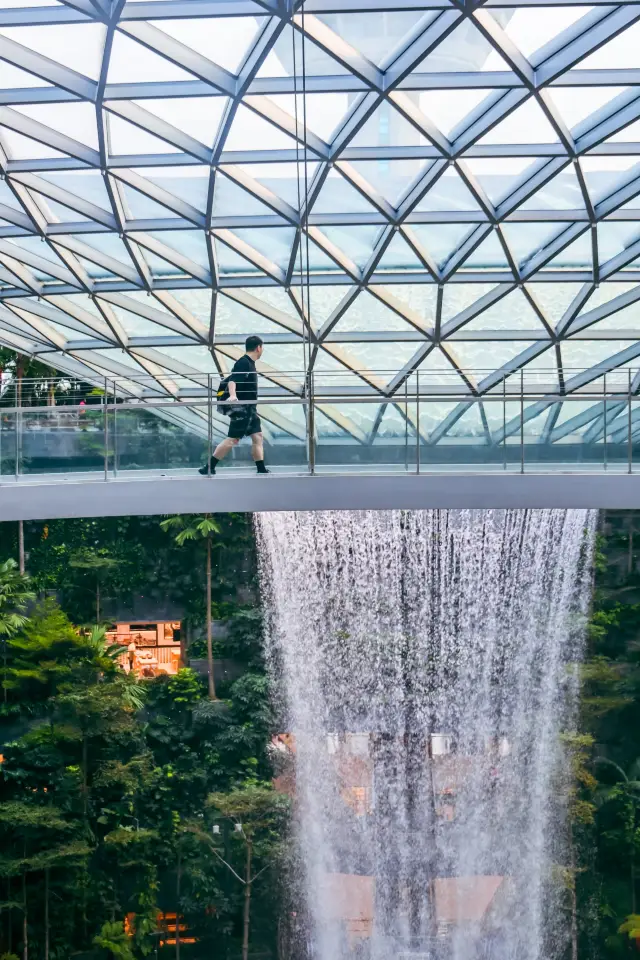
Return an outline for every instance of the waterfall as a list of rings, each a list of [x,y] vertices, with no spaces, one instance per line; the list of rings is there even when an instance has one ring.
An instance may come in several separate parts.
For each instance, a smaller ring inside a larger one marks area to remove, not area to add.
[[[275,740],[274,753],[295,766],[295,806],[302,874],[295,883],[307,903],[309,955],[318,960],[410,960],[555,960],[566,944],[567,912],[561,877],[567,858],[566,788],[569,774],[562,734],[572,727],[577,693],[575,662],[579,660],[590,586],[590,561],[596,514],[585,511],[497,511],[335,512],[262,514],[256,518],[262,588],[267,619],[267,648],[285,736]]]

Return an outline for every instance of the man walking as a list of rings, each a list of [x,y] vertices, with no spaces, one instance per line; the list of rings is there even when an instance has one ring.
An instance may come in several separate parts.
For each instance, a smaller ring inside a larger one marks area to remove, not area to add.
[[[216,448],[211,458],[210,473],[215,476],[217,465],[243,437],[250,436],[252,444],[252,458],[256,464],[257,474],[269,474],[264,462],[263,439],[260,419],[257,413],[256,405],[258,397],[258,378],[256,370],[256,361],[261,357],[263,350],[263,341],[258,335],[251,335],[245,340],[245,354],[237,360],[228,379],[229,405],[239,404],[231,410],[228,436]],[[205,476],[208,472],[207,464],[198,471]]]

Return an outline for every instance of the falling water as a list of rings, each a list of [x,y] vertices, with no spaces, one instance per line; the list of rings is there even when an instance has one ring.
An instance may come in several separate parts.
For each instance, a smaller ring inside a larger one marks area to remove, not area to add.
[[[401,511],[264,514],[257,519],[262,579],[268,623],[268,653],[282,699],[283,741],[295,759],[295,788],[303,888],[310,922],[309,953],[318,960],[406,960],[419,957],[430,960],[554,960],[566,945],[566,909],[560,880],[568,855],[563,800],[566,796],[567,760],[563,753],[563,733],[571,728],[576,696],[574,663],[579,657],[589,589],[589,560],[596,515],[583,511]]]

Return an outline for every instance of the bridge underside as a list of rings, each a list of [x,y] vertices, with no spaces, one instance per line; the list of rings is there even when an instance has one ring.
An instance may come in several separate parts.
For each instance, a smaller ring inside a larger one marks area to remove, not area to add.
[[[273,475],[265,477],[231,475],[206,478],[186,474],[168,476],[150,475],[104,480],[77,477],[41,476],[36,480],[7,482],[0,485],[0,521],[48,519],[52,518],[214,512],[255,512],[293,510],[421,509],[430,508],[640,508],[640,476],[619,473],[501,474],[488,472],[458,474],[444,473],[417,475],[356,475],[344,476]]]

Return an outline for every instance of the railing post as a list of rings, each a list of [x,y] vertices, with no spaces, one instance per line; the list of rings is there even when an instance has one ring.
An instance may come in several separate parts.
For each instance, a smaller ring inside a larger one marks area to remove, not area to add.
[[[405,471],[409,472],[408,471],[408,463],[409,459],[408,454],[408,380],[408,376],[405,380]]]
[[[507,448],[506,425],[507,420],[506,415],[506,374],[503,377],[503,470],[507,471]]]
[[[307,375],[307,394],[308,416],[308,448],[309,470],[311,475],[315,475],[315,458],[316,454],[315,449],[315,402],[313,386],[313,372],[309,371]]]
[[[524,370],[521,366],[520,385],[521,390],[520,397],[520,413],[521,417],[520,422],[520,455],[521,453],[520,473],[524,474],[525,459],[524,456]]]
[[[21,380],[17,381],[18,388],[16,391],[16,403],[15,426],[15,479],[19,480],[20,443],[21,417],[22,384]]]
[[[419,372],[416,370],[416,474],[420,475],[420,459],[421,461],[420,452],[420,404],[419,381]]]
[[[631,474],[633,465],[632,444],[632,377],[631,370],[629,367],[628,374],[628,473]]]
[[[212,436],[212,414],[213,410],[212,397],[212,379],[211,374],[208,374],[207,388],[208,392],[207,413],[207,476],[211,477]]]
[[[104,480],[108,480],[109,448],[108,415],[108,381],[105,375],[104,382],[103,411],[103,429],[104,457]]]
[[[604,423],[603,444],[603,467],[606,472],[608,465],[607,460],[607,404],[606,381],[606,371],[603,376],[603,419]]]
[[[118,449],[117,442],[118,438],[117,429],[117,406],[116,381],[114,378],[113,385],[113,441],[114,445],[113,456],[113,470],[114,478],[117,478],[118,468]]]

